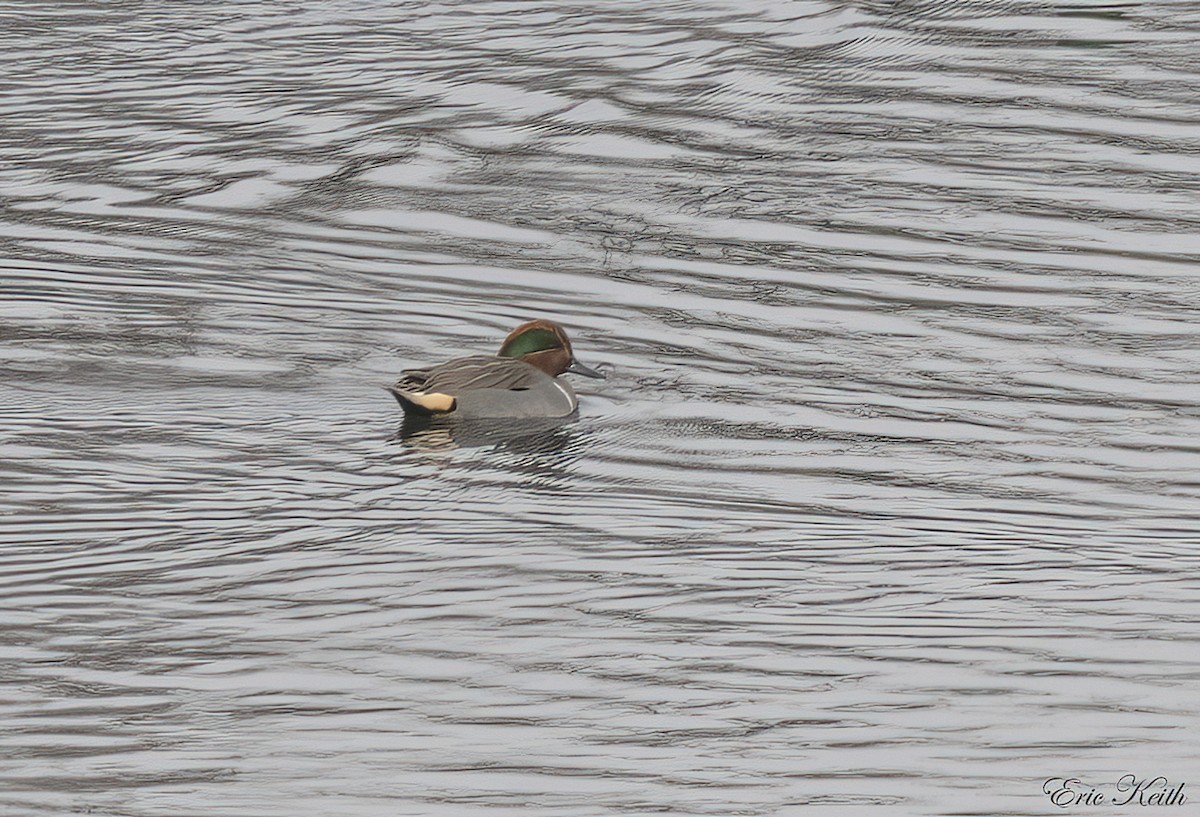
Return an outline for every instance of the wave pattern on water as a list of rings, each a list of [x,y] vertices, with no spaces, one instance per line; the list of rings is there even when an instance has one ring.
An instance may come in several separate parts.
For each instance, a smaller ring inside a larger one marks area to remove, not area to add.
[[[1128,770],[1183,778],[1196,763],[1195,602],[1200,581],[1200,446],[1200,11],[1194,3],[899,2],[441,3],[245,2],[214,4],[0,4],[0,45],[10,58],[0,102],[0,582],[7,600],[0,639],[0,807],[21,814],[544,814],[1045,813],[1042,779],[1065,775],[1110,783]],[[509,327],[534,314],[568,325],[581,358],[610,372],[600,391],[582,383],[582,416],[552,431],[402,430],[384,385],[406,365],[493,348]]]

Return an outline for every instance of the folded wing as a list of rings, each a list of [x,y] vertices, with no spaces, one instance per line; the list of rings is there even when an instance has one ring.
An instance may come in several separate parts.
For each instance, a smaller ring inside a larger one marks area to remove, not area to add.
[[[550,377],[535,367],[516,359],[490,356],[475,356],[453,360],[432,368],[406,371],[396,386],[403,389],[456,396],[466,391],[484,389],[521,390],[542,384]]]

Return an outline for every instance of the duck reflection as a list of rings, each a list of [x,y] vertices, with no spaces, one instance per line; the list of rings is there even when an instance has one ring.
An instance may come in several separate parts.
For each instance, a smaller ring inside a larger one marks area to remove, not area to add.
[[[475,463],[459,462],[462,467],[498,467],[546,482],[556,483],[568,475],[568,467],[578,456],[579,444],[582,438],[575,418],[560,418],[472,421],[451,421],[408,416],[394,439],[414,452],[433,454],[468,449],[491,447],[488,455]]]

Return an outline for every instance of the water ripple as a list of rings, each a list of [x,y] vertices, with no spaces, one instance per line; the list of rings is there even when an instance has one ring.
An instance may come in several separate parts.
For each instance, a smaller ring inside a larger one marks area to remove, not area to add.
[[[1040,781],[1059,774],[1111,785],[1134,756],[1156,759],[1146,772],[1183,780],[1195,765],[1197,536],[1200,205],[1200,16],[1188,3],[972,2],[619,2],[595,9],[545,2],[260,4],[0,6],[0,42],[8,54],[0,164],[0,584],[8,601],[0,634],[0,805],[17,814],[554,814],[1045,813]],[[549,428],[403,428],[385,385],[406,365],[494,349],[510,326],[534,314],[559,318],[607,382],[581,384],[581,417]]]

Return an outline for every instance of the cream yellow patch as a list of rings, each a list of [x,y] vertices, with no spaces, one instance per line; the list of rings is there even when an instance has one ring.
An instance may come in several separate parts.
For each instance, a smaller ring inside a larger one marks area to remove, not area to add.
[[[448,412],[454,409],[455,400],[452,396],[442,393],[406,392],[407,396],[411,398],[414,402],[431,411],[436,412]]]

